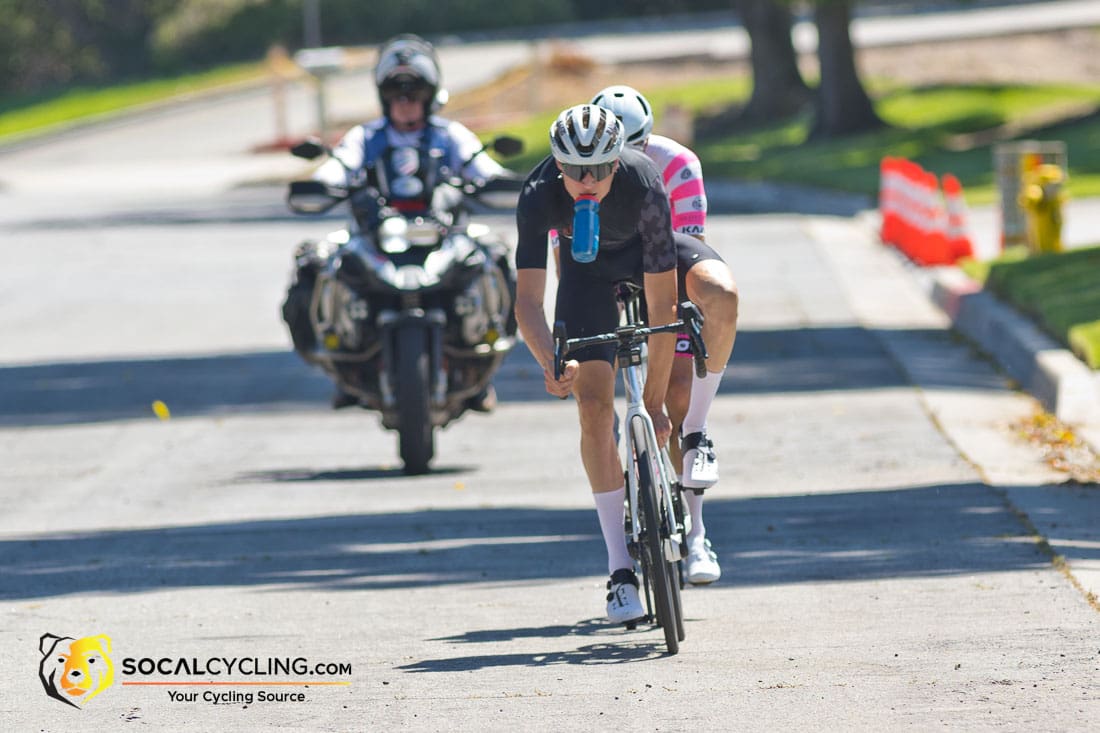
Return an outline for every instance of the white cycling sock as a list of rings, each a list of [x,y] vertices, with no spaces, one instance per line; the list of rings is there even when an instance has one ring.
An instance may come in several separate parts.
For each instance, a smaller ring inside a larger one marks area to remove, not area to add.
[[[593,494],[603,536],[607,550],[609,575],[621,568],[633,569],[634,564],[627,547],[624,525],[625,513],[624,505],[626,490],[625,486],[617,490]]]
[[[693,491],[689,490],[685,490],[681,493],[687,505],[691,520],[691,529],[688,533],[686,538],[689,548],[703,542],[705,538],[705,526],[703,520],[702,507],[704,498],[703,494],[697,494]]]
[[[682,423],[682,432],[684,436],[704,430],[706,426],[708,412],[719,388],[723,376],[722,372],[708,373],[702,378],[693,375],[690,394],[689,406]]]

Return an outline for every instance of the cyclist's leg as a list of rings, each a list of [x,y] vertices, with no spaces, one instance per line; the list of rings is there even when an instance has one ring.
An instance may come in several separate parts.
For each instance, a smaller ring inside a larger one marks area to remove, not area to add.
[[[690,268],[685,277],[686,291],[689,298],[698,305],[704,316],[703,337],[708,349],[706,376],[693,378],[689,403],[682,426],[685,480],[684,487],[705,488],[718,480],[718,466],[706,430],[708,413],[719,388],[733,345],[736,333],[738,294],[728,267],[719,260],[702,260]]]
[[[608,583],[607,610],[611,621],[626,622],[645,615],[637,592],[638,584],[633,572],[633,561],[629,554],[624,531],[625,486],[622,465],[613,435],[614,415],[614,346],[584,348],[569,356],[580,363],[572,395],[577,401],[581,432],[581,457],[590,485],[607,551],[608,567],[611,578]],[[612,331],[618,324],[618,312],[612,285],[596,279],[577,276],[566,264],[557,294],[555,319],[565,323],[568,336],[572,338]]]
[[[678,272],[680,294],[696,304],[704,315],[703,337],[708,349],[707,374],[704,378],[693,377],[688,407],[684,415],[682,433],[685,438],[697,433],[705,439],[706,418],[719,386],[735,340],[738,310],[738,291],[731,271],[718,254],[703,242],[687,235],[677,234]],[[704,489],[708,483],[685,476],[685,485]]]
[[[704,314],[703,337],[708,349],[707,373],[723,373],[732,352],[736,334],[739,300],[738,290],[731,270],[718,253],[706,243],[688,235],[676,233],[678,264],[677,270],[680,296],[690,299]]]
[[[614,623],[627,623],[643,617],[645,613],[638,593],[639,583],[633,571],[634,563],[629,553],[624,529],[626,489],[619,455],[612,431],[614,416],[614,378],[610,363],[601,360],[581,362],[573,392],[578,404],[581,427],[581,456],[592,490],[598,518],[607,553],[607,565],[610,578],[607,584],[607,616]]]
[[[677,352],[673,364],[668,390],[666,396],[666,407],[672,427],[672,433],[674,437],[679,435],[681,426],[688,409],[693,379],[693,363],[689,349],[686,353],[680,353],[678,340]],[[678,439],[673,439],[668,444],[669,454],[674,466],[680,467],[682,463],[682,455]]]
[[[738,291],[731,271],[717,253],[706,244],[691,238],[677,241],[680,259],[681,292],[697,305],[704,315],[703,337],[708,349],[707,374],[703,379],[693,375],[688,406],[681,425],[681,433],[684,437],[682,466],[683,470],[684,500],[692,519],[691,530],[686,538],[688,546],[687,573],[690,583],[710,583],[721,577],[717,558],[706,539],[706,528],[703,519],[703,490],[717,481],[717,459],[706,431],[709,409],[716,395],[735,340],[738,310]]]

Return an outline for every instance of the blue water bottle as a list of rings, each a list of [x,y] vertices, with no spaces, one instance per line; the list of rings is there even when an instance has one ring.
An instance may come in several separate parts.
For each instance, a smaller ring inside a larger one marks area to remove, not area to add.
[[[586,195],[576,199],[574,206],[574,217],[571,253],[574,260],[579,263],[590,263],[596,259],[599,245],[599,202],[594,196]]]

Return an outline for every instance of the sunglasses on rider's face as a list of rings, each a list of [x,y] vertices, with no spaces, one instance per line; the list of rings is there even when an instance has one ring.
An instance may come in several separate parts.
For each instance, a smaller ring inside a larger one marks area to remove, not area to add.
[[[584,179],[586,175],[591,174],[595,181],[600,181],[608,177],[614,171],[615,161],[610,162],[590,165],[581,165],[561,163],[561,170],[564,175],[573,180],[580,182]]]
[[[421,85],[399,84],[383,85],[381,89],[381,95],[384,101],[388,103],[399,101],[404,101],[418,103],[422,104],[427,102],[431,99],[432,91],[429,87]]]

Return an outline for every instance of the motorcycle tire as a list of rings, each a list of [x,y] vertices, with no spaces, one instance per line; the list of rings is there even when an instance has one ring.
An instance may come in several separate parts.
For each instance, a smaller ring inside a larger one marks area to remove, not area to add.
[[[434,453],[434,433],[430,410],[430,362],[428,344],[428,333],[424,328],[416,326],[399,327],[395,334],[396,364],[395,380],[399,414],[398,428],[399,436],[399,450],[406,474],[412,475],[426,473]]]
[[[288,328],[295,350],[303,354],[310,354],[316,347],[316,340],[310,319],[309,312],[314,284],[313,278],[302,278],[295,281],[288,289],[285,301],[282,306],[282,317]]]

